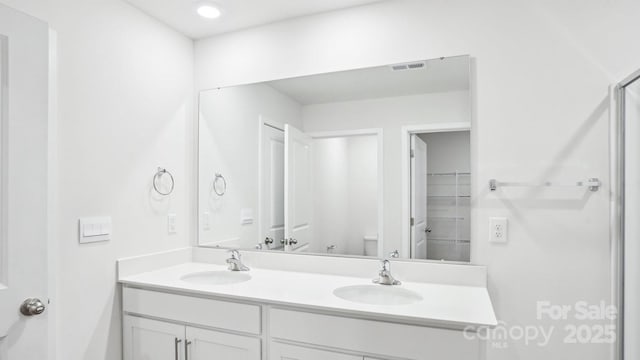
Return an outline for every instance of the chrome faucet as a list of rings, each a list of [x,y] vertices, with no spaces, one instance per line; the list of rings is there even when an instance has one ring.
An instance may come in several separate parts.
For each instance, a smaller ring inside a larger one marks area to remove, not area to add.
[[[231,271],[249,271],[250,269],[242,263],[241,258],[239,251],[234,249],[235,250],[229,250],[230,256],[230,258],[226,259],[226,263],[228,264],[228,269]]]
[[[373,283],[384,285],[398,285],[402,284],[391,275],[391,264],[389,260],[385,259],[382,262],[382,268],[379,272],[379,277],[373,280]]]

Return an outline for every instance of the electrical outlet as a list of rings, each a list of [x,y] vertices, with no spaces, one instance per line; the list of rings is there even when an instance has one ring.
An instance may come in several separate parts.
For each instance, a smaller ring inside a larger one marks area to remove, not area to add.
[[[175,214],[168,214],[167,219],[168,230],[168,234],[176,234],[177,230],[177,215]]]
[[[489,242],[494,243],[506,243],[508,240],[508,235],[507,218],[501,218],[495,217],[490,219],[490,235]]]

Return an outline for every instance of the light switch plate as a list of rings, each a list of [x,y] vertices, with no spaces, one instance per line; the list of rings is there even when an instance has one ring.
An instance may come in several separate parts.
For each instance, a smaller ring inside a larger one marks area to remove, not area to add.
[[[79,241],[81,244],[109,241],[111,237],[112,227],[112,221],[111,217],[90,217],[79,219]]]
[[[494,243],[508,243],[508,223],[507,218],[501,217],[490,218],[490,233],[489,242]]]

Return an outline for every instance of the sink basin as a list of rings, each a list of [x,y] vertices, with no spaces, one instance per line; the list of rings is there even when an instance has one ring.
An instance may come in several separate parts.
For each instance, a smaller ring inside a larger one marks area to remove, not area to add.
[[[245,282],[251,279],[251,277],[248,273],[244,272],[222,271],[207,271],[203,272],[198,272],[185,275],[181,277],[181,280],[189,283],[207,285],[227,285]]]
[[[423,300],[422,296],[412,291],[394,286],[372,285],[356,285],[352,286],[347,286],[338,288],[333,291],[334,295],[342,299],[353,302],[375,305],[409,305]]]

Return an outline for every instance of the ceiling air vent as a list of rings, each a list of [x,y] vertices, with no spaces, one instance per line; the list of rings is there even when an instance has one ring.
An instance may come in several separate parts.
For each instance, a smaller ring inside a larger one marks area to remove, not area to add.
[[[409,63],[392,65],[389,67],[394,71],[400,71],[415,70],[422,69],[426,68],[426,62],[417,62],[413,63]]]

